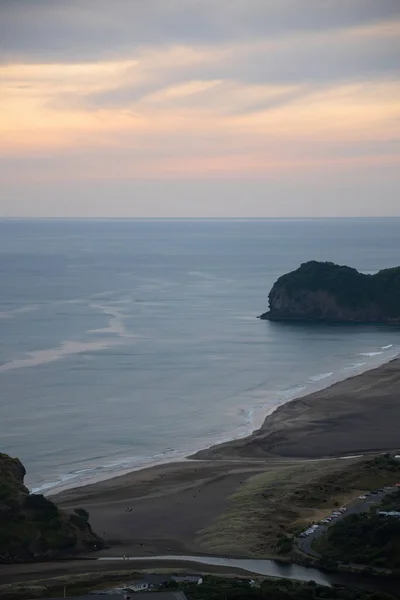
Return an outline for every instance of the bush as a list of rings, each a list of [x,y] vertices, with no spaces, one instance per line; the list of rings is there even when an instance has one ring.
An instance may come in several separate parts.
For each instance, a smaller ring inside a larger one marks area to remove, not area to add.
[[[41,494],[31,494],[26,497],[25,504],[25,508],[36,511],[42,511],[49,512],[58,513],[58,509],[56,505]]]
[[[73,510],[75,511],[74,512],[85,521],[88,522],[90,517],[89,512],[86,510],[82,508],[77,508]]]

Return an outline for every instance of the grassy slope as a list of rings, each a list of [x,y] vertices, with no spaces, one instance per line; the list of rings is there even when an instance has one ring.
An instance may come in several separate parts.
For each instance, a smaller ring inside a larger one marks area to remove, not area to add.
[[[200,533],[201,544],[210,552],[230,555],[263,556],[274,556],[290,553],[290,544],[285,543],[285,538],[290,538],[309,524],[328,515],[335,506],[340,506],[366,491],[386,485],[396,483],[400,476],[400,464],[390,464],[383,458],[376,459],[358,459],[354,461],[336,460],[299,462],[289,466],[276,466],[247,480],[231,498],[231,504],[228,510],[211,526]]]

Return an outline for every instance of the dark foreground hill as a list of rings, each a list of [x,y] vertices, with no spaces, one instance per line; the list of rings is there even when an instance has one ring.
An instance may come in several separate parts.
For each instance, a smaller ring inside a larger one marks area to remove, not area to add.
[[[282,276],[276,281],[269,294],[269,310],[259,318],[275,321],[284,320],[379,323],[400,323],[400,267],[382,270],[373,275],[363,274],[352,268],[328,262],[311,261],[302,264],[298,269]]]
[[[76,509],[71,515],[62,511],[52,502],[40,494],[31,494],[24,484],[25,468],[19,460],[0,453],[0,563],[15,562],[61,558],[83,552],[99,549],[105,544],[92,530],[88,521],[89,516],[87,512],[81,509]]]

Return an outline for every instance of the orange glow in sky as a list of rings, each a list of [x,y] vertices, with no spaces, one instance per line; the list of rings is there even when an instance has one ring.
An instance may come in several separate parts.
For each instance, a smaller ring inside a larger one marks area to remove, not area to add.
[[[364,194],[365,180],[372,171],[375,183],[380,176],[397,188],[394,168],[399,165],[400,81],[396,73],[395,56],[400,56],[400,21],[385,11],[383,1],[381,13],[367,23],[352,17],[334,27],[288,27],[287,31],[239,35],[238,23],[233,27],[230,39],[221,28],[221,38],[209,40],[198,33],[182,32],[182,39],[157,37],[149,28],[149,40],[113,49],[107,38],[95,37],[97,51],[91,52],[82,44],[81,57],[72,53],[68,44],[61,55],[33,41],[34,53],[14,46],[0,66],[0,180],[3,184],[3,194],[12,194],[18,200],[18,190],[31,187],[33,195],[40,196],[41,186],[97,180],[133,182],[148,180],[241,178],[246,181],[265,178],[266,194],[270,177],[280,180],[285,191],[286,175],[301,174],[299,184],[320,188],[327,173],[348,177],[349,169],[354,169],[353,194],[358,179]],[[25,214],[26,204],[10,206],[9,198],[2,207],[0,196],[0,214]],[[9,9],[8,17],[17,33],[20,14]],[[396,204],[388,197],[386,210],[391,214]],[[370,198],[366,214],[377,212]],[[253,3],[260,12],[260,3],[250,1],[247,6],[251,13]],[[209,23],[218,18],[210,8]],[[260,205],[261,213],[268,216],[268,209]],[[137,209],[138,217],[144,214],[144,206]],[[132,215],[132,203],[127,212]]]

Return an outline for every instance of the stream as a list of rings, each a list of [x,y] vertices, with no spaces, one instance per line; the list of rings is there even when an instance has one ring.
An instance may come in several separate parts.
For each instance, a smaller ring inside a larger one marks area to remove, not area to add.
[[[249,573],[271,577],[293,579],[303,581],[313,581],[318,584],[330,587],[334,585],[339,585],[372,591],[382,591],[396,593],[400,590],[400,582],[388,578],[339,572],[331,573],[312,567],[307,567],[300,565],[265,559],[242,559],[204,556],[176,555],[161,555],[157,556],[131,557],[124,559],[133,562],[163,562],[168,563],[175,562],[186,563],[190,562],[200,564],[240,569]],[[122,561],[122,557],[104,557],[96,559],[102,561]]]

